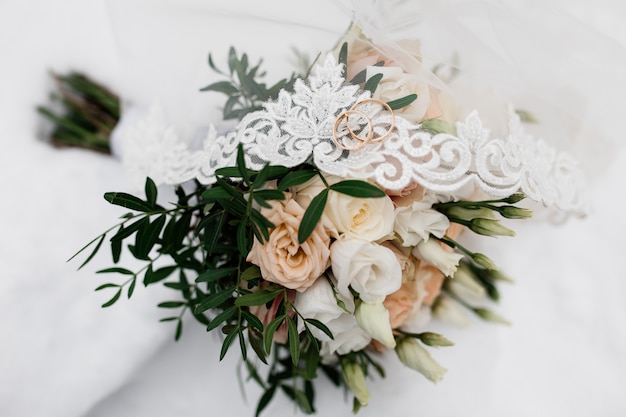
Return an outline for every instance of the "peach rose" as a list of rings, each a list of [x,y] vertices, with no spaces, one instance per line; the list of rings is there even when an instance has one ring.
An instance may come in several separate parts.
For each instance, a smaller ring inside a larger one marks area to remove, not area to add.
[[[427,294],[423,302],[426,305],[432,305],[441,292],[441,288],[445,279],[443,273],[433,266],[424,263],[420,266],[424,271],[422,272],[429,274],[430,276],[425,288]],[[462,232],[464,228],[462,225],[456,223],[452,223],[446,232],[446,235],[455,240]],[[441,246],[448,251],[453,251],[448,245],[441,243]]]
[[[416,286],[416,281],[408,281],[410,282],[403,283],[400,289],[386,297],[383,303],[384,307],[389,311],[389,319],[392,329],[395,329],[403,325],[410,316],[413,310],[415,299],[417,295]]]
[[[305,211],[289,194],[285,200],[273,202],[271,209],[261,209],[262,214],[276,226],[270,231],[268,241],[262,244],[255,239],[247,260],[258,266],[264,279],[301,292],[312,285],[315,281],[328,267],[330,263],[330,238],[323,226],[319,223],[305,242],[301,244],[298,243],[298,230]]]

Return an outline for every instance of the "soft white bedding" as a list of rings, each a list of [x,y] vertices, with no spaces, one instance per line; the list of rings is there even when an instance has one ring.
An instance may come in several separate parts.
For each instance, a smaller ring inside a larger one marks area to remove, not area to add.
[[[107,295],[92,292],[103,281],[92,272],[110,264],[106,252],[83,270],[75,272],[79,262],[65,263],[69,256],[111,224],[121,213],[101,199],[104,192],[129,188],[128,181],[118,160],[84,151],[52,148],[36,139],[41,122],[33,108],[46,100],[50,84],[45,71],[83,70],[114,88],[126,87],[121,76],[129,55],[116,35],[121,1],[73,0],[19,2],[8,0],[0,1],[0,196],[0,341],[0,417],[106,417],[253,415],[259,391],[252,383],[246,385],[247,401],[242,401],[236,373],[238,361],[234,349],[221,364],[217,362],[220,342],[189,320],[181,341],[175,344],[171,325],[157,323],[162,314],[155,306],[162,296],[158,289],[136,291],[132,302],[120,301],[112,308],[101,310]],[[495,416],[622,416],[626,411],[626,279],[624,260],[626,151],[621,147],[602,176],[594,182],[592,192],[594,211],[589,217],[556,227],[534,220],[516,228],[518,235],[515,239],[474,239],[472,243],[495,259],[517,282],[504,288],[500,312],[514,323],[510,328],[474,322],[468,329],[440,328],[457,346],[433,353],[449,372],[437,386],[398,364],[393,355],[383,357],[389,376],[371,382],[372,401],[361,415]],[[349,415],[350,405],[329,385],[318,384],[318,415]],[[273,403],[265,415],[286,416],[296,413],[290,403],[281,398]],[[205,49],[217,51],[216,56],[230,44],[223,39],[211,39]],[[606,30],[626,43],[626,32],[613,25]],[[208,72],[189,74],[192,86]],[[603,10],[604,23],[619,21]],[[616,17],[625,9],[614,2]],[[312,45],[327,39],[309,39]],[[149,82],[159,75],[145,75]],[[623,101],[607,105],[624,106]]]

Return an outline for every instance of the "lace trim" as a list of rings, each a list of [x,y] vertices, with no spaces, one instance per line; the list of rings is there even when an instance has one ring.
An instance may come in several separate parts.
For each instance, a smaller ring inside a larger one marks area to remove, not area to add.
[[[566,153],[558,152],[542,140],[536,140],[524,131],[519,118],[510,107],[507,138],[490,138],[490,132],[483,124],[476,111],[471,112],[464,121],[456,122],[456,134],[433,134],[399,116],[395,116],[395,129],[383,142],[369,144],[358,150],[348,151],[339,148],[333,140],[333,128],[338,116],[356,103],[370,98],[369,92],[361,92],[357,86],[345,85],[341,66],[330,54],[324,62],[315,66],[307,82],[297,80],[293,95],[281,90],[277,101],[267,103],[264,110],[252,113],[244,117],[233,132],[219,137],[212,127],[201,150],[193,151],[172,140],[172,131],[156,136],[154,123],[140,124],[127,139],[147,144],[149,139],[150,159],[162,166],[149,169],[165,183],[178,184],[194,179],[204,184],[214,184],[216,168],[235,165],[238,143],[243,144],[247,157],[246,163],[253,169],[260,169],[267,163],[292,167],[305,163],[312,163],[325,173],[346,177],[369,179],[388,189],[399,190],[414,182],[437,194],[452,194],[471,184],[493,197],[504,197],[519,191],[546,206],[554,206],[564,211],[580,214],[587,212],[587,200],[583,197],[584,183],[582,173],[574,159]],[[391,126],[390,114],[377,105],[363,104],[358,108],[370,119],[376,134],[383,135]],[[136,155],[128,158],[135,164],[145,166],[147,160]],[[347,128],[338,133],[341,141],[351,141]],[[351,129],[356,132],[365,128],[353,122]],[[161,153],[155,151],[160,137]]]

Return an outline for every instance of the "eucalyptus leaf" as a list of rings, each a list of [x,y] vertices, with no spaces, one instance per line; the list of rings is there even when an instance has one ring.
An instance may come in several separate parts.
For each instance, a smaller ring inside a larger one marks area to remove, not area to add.
[[[368,91],[369,91],[373,94],[374,94],[379,84],[383,77],[383,74],[375,74],[366,81],[363,90]]]
[[[275,299],[283,291],[279,290],[275,290],[271,291],[266,289],[264,289],[245,295],[236,298],[235,305],[242,307],[245,306],[258,306],[263,305]]]
[[[153,207],[139,198],[132,195],[126,193],[116,192],[109,192],[104,194],[104,197],[109,203],[127,208],[133,210],[143,212],[149,212],[153,211]]]
[[[323,213],[326,203],[328,195],[328,189],[323,189],[319,194],[312,199],[303,216],[298,233],[298,240],[300,244],[304,243],[316,227]]]
[[[224,267],[226,268],[210,269],[199,275],[194,282],[214,282],[231,275],[239,269],[236,267]]]
[[[156,185],[152,179],[148,177],[146,178],[145,189],[146,199],[148,204],[153,208],[156,206],[157,197],[158,195],[158,191]]]
[[[358,198],[378,198],[386,196],[385,192],[376,186],[361,180],[344,180],[330,186],[331,190]]]
[[[292,359],[292,363],[296,366],[298,365],[300,356],[300,343],[299,334],[294,320],[291,316],[287,316],[288,337],[289,341],[289,346],[290,354]]]
[[[401,109],[408,106],[412,103],[418,98],[417,94],[410,94],[408,95],[398,99],[387,102],[387,104],[392,110],[396,110]]]
[[[232,287],[219,292],[215,293],[203,299],[198,306],[194,310],[196,314],[201,313],[207,310],[217,307],[232,297],[232,294],[234,290],[234,287]]]
[[[238,89],[229,81],[220,81],[211,84],[207,86],[200,89],[201,92],[211,91],[223,93],[229,96],[238,93]]]
[[[278,183],[277,189],[281,191],[285,191],[291,187],[295,186],[300,185],[308,181],[318,174],[313,170],[299,170],[297,171],[293,171],[288,174],[282,179]]]
[[[224,341],[221,349],[220,356],[219,360],[221,361],[224,358],[234,339],[239,333],[240,332],[234,331],[233,331],[228,334],[227,335]]]
[[[106,308],[112,305],[119,299],[121,294],[122,288],[120,287],[114,296],[108,301],[101,306],[102,308]]]
[[[233,316],[237,310],[237,307],[233,305],[221,312],[214,318],[208,323],[206,330],[211,331],[213,330]]]

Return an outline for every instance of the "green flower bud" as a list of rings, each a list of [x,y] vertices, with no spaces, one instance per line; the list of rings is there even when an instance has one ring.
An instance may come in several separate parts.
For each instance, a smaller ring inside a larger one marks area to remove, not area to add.
[[[500,207],[499,212],[503,217],[511,219],[523,219],[532,217],[533,213],[530,209],[519,208],[514,206],[503,206],[505,207]]]
[[[493,211],[489,209],[484,207],[474,208],[470,208],[459,206],[452,206],[447,208],[445,212],[448,217],[452,219],[457,219],[465,221],[470,221],[477,218],[491,219],[495,219]]]
[[[486,291],[484,286],[480,283],[471,269],[467,264],[461,263],[457,269],[456,273],[453,275],[453,279],[448,281],[447,285],[456,295],[461,296],[467,295],[469,297],[476,299],[484,299],[486,296]]]
[[[437,347],[442,346],[452,346],[455,344],[443,336],[439,334],[430,332],[424,332],[419,335],[419,339],[425,344],[429,346]]]
[[[445,133],[452,134],[456,134],[456,130],[455,126],[451,123],[447,121],[440,119],[426,119],[421,124],[421,128],[433,134]]]
[[[475,253],[471,255],[472,260],[477,264],[489,270],[496,271],[498,270],[498,268],[493,261],[486,256],[486,255],[479,253]]]
[[[345,382],[354,394],[356,399],[361,406],[366,406],[371,398],[365,382],[365,376],[362,367],[357,363],[347,358],[342,358],[341,362],[343,377]]]
[[[521,201],[526,198],[526,195],[522,193],[516,193],[504,199],[502,199],[502,202],[509,204],[515,204]]]
[[[501,225],[499,221],[495,220],[481,218],[477,218],[472,220],[469,224],[469,228],[474,232],[482,235],[493,236],[515,236],[515,232]]]
[[[402,338],[398,343],[395,350],[401,362],[408,367],[417,371],[424,375],[426,378],[435,383],[441,380],[447,370],[440,365],[431,357],[430,353],[413,338]]]
[[[496,323],[504,324],[508,325],[512,324],[508,320],[486,308],[473,308],[474,313],[484,320]]]

